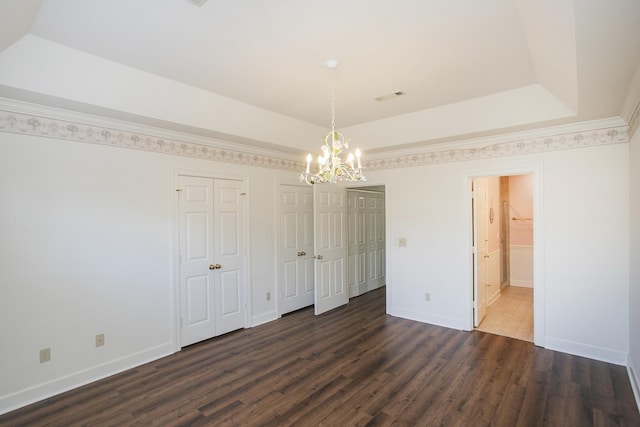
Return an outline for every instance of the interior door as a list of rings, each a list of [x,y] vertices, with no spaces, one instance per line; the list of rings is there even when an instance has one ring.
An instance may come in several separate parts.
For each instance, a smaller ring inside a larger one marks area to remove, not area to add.
[[[320,314],[348,303],[347,275],[346,267],[347,253],[346,224],[346,189],[335,185],[314,185],[314,215],[315,231],[314,235],[315,257],[315,315]]]
[[[186,346],[245,326],[244,286],[245,264],[244,221],[241,194],[242,183],[238,181],[221,180],[203,177],[179,176],[179,260],[181,332],[181,345]]]
[[[348,244],[347,273],[347,283],[349,291],[349,298],[351,298],[359,295],[359,291],[357,278],[358,274],[357,262],[358,258],[357,233],[358,222],[357,219],[357,212],[356,208],[357,204],[358,194],[353,191],[347,191],[347,222],[348,232],[347,230]]]
[[[376,288],[386,285],[385,274],[385,248],[386,244],[385,235],[385,194],[379,194],[375,196],[376,200],[375,214],[376,216],[376,241],[374,246],[376,253],[376,279],[375,288]]]
[[[215,307],[216,321],[216,336],[245,327],[245,312],[244,308],[245,300],[245,276],[245,264],[244,211],[242,204],[242,189],[243,183],[239,181],[215,179],[214,184],[214,243],[215,268],[214,273],[214,281],[215,299],[217,303]]]
[[[487,180],[483,178],[474,179],[473,187],[474,191],[474,196],[473,200],[474,224],[475,270],[474,279],[474,327],[479,326],[486,314],[487,306],[488,264],[488,225],[487,202]]]
[[[314,281],[313,236],[314,232],[313,217],[313,189],[308,186],[299,186],[281,185],[280,190],[280,270],[281,314],[283,314],[306,307],[314,303]]]
[[[215,323],[214,304],[215,298],[213,270],[208,269],[214,262],[213,225],[213,180],[193,177],[179,176],[179,186],[181,191],[179,200],[180,270],[181,340],[181,345],[186,346],[212,337],[215,333]]]

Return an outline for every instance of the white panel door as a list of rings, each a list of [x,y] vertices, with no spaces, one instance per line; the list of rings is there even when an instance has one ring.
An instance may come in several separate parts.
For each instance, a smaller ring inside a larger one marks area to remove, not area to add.
[[[313,189],[307,186],[303,187],[286,185],[281,185],[280,190],[280,270],[281,315],[314,304],[314,281],[313,236],[314,232],[313,219]]]
[[[186,346],[245,326],[244,290],[245,268],[244,220],[241,196],[241,182],[199,177],[179,176],[179,249],[180,257],[179,270],[180,285],[181,345]]]
[[[346,189],[333,185],[314,185],[314,214],[315,232],[314,236],[315,256],[315,314],[317,315],[348,303],[347,275],[346,261],[347,257],[346,214]]]
[[[216,317],[216,336],[245,327],[245,312],[244,308],[245,300],[244,289],[245,273],[245,264],[244,210],[242,204],[242,182],[230,180],[214,179],[214,233],[216,237],[214,241],[215,265],[215,299],[217,303],[215,307]]]
[[[488,266],[488,225],[487,202],[487,180],[483,178],[474,179],[473,188],[474,196],[473,201],[474,223],[475,270],[474,279],[474,327],[479,326],[486,314],[487,306]]]
[[[385,235],[385,198],[384,194],[378,194],[374,196],[376,201],[375,209],[376,225],[376,242],[371,246],[376,253],[375,289],[376,288],[386,285],[385,272],[385,248],[386,244]]]
[[[191,177],[179,176],[181,195],[179,202],[180,268],[181,339],[181,345],[186,346],[209,338],[215,335],[215,323],[214,304],[215,298],[213,270],[208,269],[214,260],[213,225],[213,180]]]
[[[359,295],[358,283],[357,281],[358,271],[357,267],[358,253],[357,241],[356,237],[358,224],[356,206],[358,195],[352,191],[347,191],[347,233],[348,245],[347,268],[347,283],[349,291],[349,298],[351,298]]]

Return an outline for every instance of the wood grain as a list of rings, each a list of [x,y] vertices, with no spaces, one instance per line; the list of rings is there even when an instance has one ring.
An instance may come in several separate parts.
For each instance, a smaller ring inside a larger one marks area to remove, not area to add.
[[[640,426],[640,418],[625,368],[539,348],[530,343],[476,331],[462,332],[385,315],[385,292],[383,288],[351,300],[347,306],[315,318],[312,308],[292,313],[275,322],[225,335],[185,348],[179,353],[0,416],[0,426],[116,426],[130,425],[185,426],[220,426],[249,425],[258,426],[315,425],[336,426],[591,426],[599,425]]]

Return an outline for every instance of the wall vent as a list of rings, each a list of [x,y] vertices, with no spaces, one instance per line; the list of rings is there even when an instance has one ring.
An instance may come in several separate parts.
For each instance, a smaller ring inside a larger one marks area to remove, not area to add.
[[[405,93],[401,91],[397,91],[392,93],[376,97],[374,100],[379,101],[384,101],[398,97],[404,95]]]

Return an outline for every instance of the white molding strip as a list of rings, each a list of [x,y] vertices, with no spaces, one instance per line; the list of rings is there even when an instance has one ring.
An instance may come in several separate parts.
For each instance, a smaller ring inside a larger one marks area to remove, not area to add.
[[[83,123],[75,121],[56,119],[22,113],[0,110],[0,132],[5,132],[104,145],[132,149],[231,163],[299,172],[303,169],[303,163],[274,156],[244,152],[236,149],[222,148],[186,140],[186,138],[168,138],[154,135],[147,133],[118,129],[118,121],[113,121],[114,128]]]
[[[547,349],[575,355],[618,365],[623,366],[627,366],[628,360],[628,354],[625,352],[597,346],[547,336],[545,342],[545,348]]]
[[[167,356],[175,352],[175,343],[171,342],[119,359],[56,379],[4,396],[0,396],[0,415],[30,404],[62,393],[90,383]]]
[[[458,148],[435,151],[428,151],[425,146],[425,152],[365,161],[365,169],[372,170],[401,168],[443,163],[528,154],[587,147],[624,143],[629,143],[629,127],[625,125],[618,125],[599,129],[559,134],[551,136],[512,140],[478,147]]]
[[[640,380],[638,376],[639,371],[635,367],[630,357],[629,356],[627,367],[628,374],[638,409],[640,410]]]
[[[225,141],[103,117],[0,98],[0,132],[21,134],[112,146],[238,164],[297,172],[304,168],[303,161],[294,160],[292,154],[273,150],[254,149]],[[607,119],[568,125],[560,127],[543,128],[525,133],[504,134],[472,140],[452,142],[412,149],[410,153],[401,151],[363,162],[367,170],[380,170],[528,154],[629,142],[629,129],[637,129],[639,120],[637,108],[628,127],[622,119]]]

